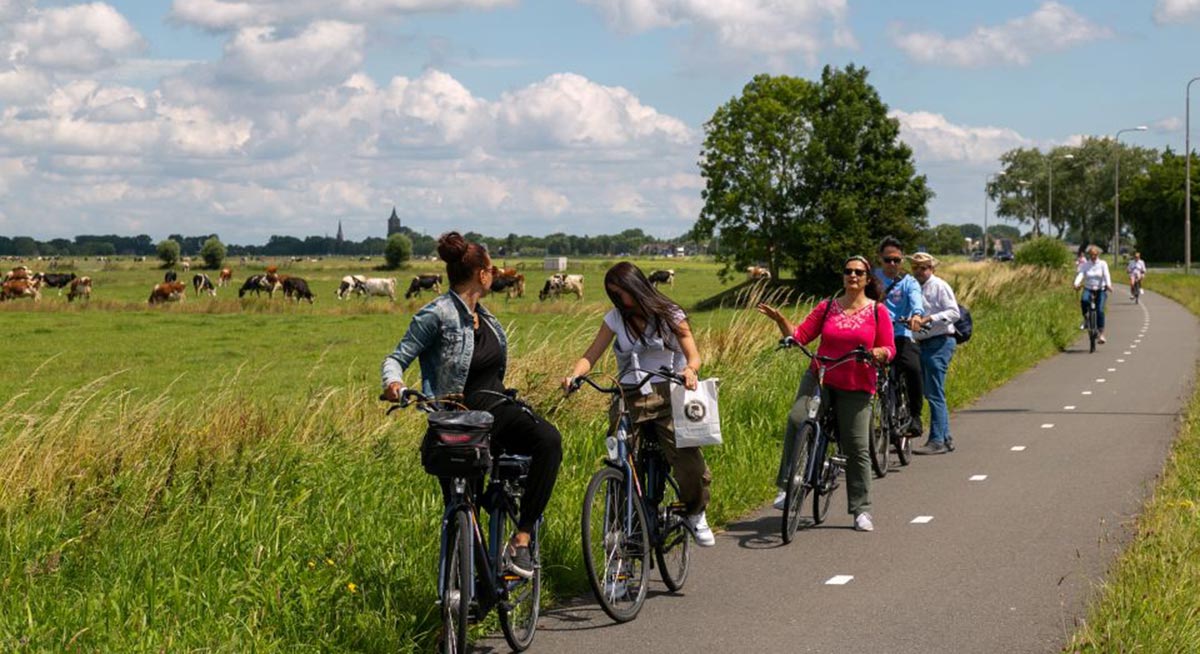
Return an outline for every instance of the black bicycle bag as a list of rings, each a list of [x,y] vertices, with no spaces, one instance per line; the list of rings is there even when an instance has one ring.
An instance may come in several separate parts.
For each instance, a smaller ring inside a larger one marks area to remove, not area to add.
[[[428,426],[421,445],[421,463],[427,473],[441,477],[469,477],[484,474],[491,464],[490,435],[494,419],[491,413],[481,411],[438,411],[428,414]]]

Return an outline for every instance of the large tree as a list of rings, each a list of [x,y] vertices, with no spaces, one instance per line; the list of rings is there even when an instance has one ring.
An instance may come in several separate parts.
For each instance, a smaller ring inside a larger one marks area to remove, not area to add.
[[[825,68],[819,82],[785,76],[758,75],[745,86],[741,95],[718,108],[707,124],[700,166],[706,184],[702,211],[692,233],[700,241],[719,235],[718,261],[725,263],[723,274],[750,264],[764,263],[777,279],[782,268],[794,271],[808,290],[826,290],[843,258],[852,253],[869,253],[877,239],[890,234],[910,242],[925,225],[926,205],[932,194],[914,168],[911,149],[899,140],[899,122],[887,116],[888,108],[867,80],[868,70],[851,65],[844,69]]]
[[[1121,210],[1122,223],[1136,236],[1136,244],[1144,259],[1157,262],[1182,262],[1184,257],[1185,163],[1185,157],[1166,150],[1160,160],[1148,166],[1145,174],[1134,178],[1127,188],[1122,187]],[[1193,154],[1192,181],[1192,207],[1200,207],[1200,166],[1196,165]],[[1191,229],[1193,257],[1200,250],[1200,224]]]

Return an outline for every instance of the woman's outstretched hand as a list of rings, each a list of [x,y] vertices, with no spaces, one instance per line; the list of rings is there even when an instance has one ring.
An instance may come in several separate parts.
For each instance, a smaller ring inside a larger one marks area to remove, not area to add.
[[[756,308],[760,313],[769,318],[776,323],[784,337],[792,336],[792,328],[783,315],[779,310],[765,303],[759,303]]]

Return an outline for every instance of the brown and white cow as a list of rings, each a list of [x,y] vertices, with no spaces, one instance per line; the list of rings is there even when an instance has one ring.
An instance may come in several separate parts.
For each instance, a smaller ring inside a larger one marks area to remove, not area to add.
[[[767,280],[771,279],[771,274],[768,268],[757,266],[750,266],[746,268],[749,281]]]
[[[40,301],[41,297],[40,290],[41,285],[40,280],[23,278],[13,278],[0,284],[0,301],[23,298],[30,298],[34,301]]]
[[[67,297],[69,302],[73,301],[76,297],[90,300],[92,288],[92,282],[91,278],[87,276],[82,276],[71,281]]]
[[[557,273],[547,278],[543,288],[539,293],[539,300],[544,300],[550,297],[557,297],[562,294],[567,293],[575,294],[579,300],[583,300],[583,275],[568,275]]]
[[[186,287],[183,282],[176,281],[172,282],[165,282],[155,285],[148,299],[148,303],[152,305],[161,303],[172,302],[183,302],[186,296]]]
[[[229,268],[222,268],[219,275],[218,286],[224,287],[230,284],[232,280],[232,270]]]
[[[440,288],[442,281],[442,274],[424,274],[413,277],[407,290],[404,297],[408,299],[415,296],[418,298],[423,290],[431,290],[436,294],[440,294]]]
[[[493,267],[493,280],[490,288],[491,292],[496,293],[504,292],[509,300],[515,297],[520,298],[524,296],[525,286],[525,276],[514,268],[502,268]]]

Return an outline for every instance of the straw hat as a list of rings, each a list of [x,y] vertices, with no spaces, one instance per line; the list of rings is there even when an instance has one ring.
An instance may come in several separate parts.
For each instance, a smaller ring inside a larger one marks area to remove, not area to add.
[[[937,259],[930,254],[925,252],[918,252],[908,257],[914,264],[925,265],[936,268],[939,263]]]

